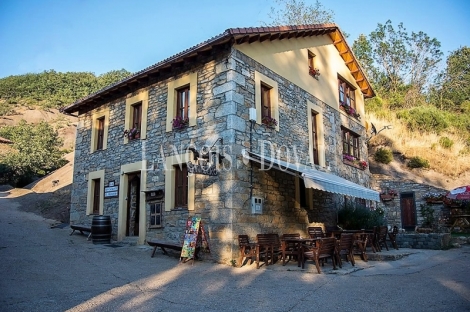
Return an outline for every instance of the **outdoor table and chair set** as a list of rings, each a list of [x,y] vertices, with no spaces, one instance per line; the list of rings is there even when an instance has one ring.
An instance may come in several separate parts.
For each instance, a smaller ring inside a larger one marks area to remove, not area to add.
[[[335,229],[324,232],[322,227],[307,227],[308,237],[304,238],[299,233],[285,234],[281,236],[278,234],[257,234],[256,238],[256,242],[250,242],[248,235],[239,235],[238,238],[240,253],[238,261],[238,266],[242,266],[244,261],[249,259],[251,264],[254,258],[256,262],[256,266],[259,270],[261,262],[267,266],[281,260],[283,266],[291,260],[296,260],[298,266],[304,269],[304,265],[307,260],[311,260],[315,263],[318,273],[321,273],[320,265],[323,266],[326,261],[330,258],[335,271],[338,265],[342,269],[342,258],[354,266],[355,264],[354,255],[359,255],[363,261],[368,261],[366,250],[369,248],[375,253],[381,251],[383,246],[389,251],[387,242],[391,243],[394,249],[398,249],[396,239],[397,229],[389,232],[387,226],[380,226],[370,230],[358,230],[352,231]]]

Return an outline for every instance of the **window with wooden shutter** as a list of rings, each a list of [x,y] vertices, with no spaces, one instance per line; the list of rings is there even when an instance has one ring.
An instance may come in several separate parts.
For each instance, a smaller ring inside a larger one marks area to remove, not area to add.
[[[92,213],[98,215],[100,210],[100,196],[101,192],[100,187],[100,183],[101,179],[93,179],[93,201],[92,208],[93,206]]]
[[[267,117],[271,117],[271,88],[265,84],[261,84],[261,100],[262,114],[262,118]]]
[[[96,150],[102,150],[104,145],[104,141],[105,125],[105,118],[104,116],[102,117],[97,119],[96,124],[97,122],[96,136],[97,134],[96,146]]]
[[[175,166],[175,208],[188,208],[188,173],[186,164],[184,164]]]

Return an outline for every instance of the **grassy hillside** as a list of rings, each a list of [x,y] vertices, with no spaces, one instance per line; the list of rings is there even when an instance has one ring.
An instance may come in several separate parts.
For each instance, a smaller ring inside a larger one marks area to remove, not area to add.
[[[52,108],[56,108],[73,103],[77,100],[101,89],[130,75],[131,73],[123,69],[120,70],[113,71],[97,76],[89,72],[71,72],[63,73],[52,70],[36,74],[30,74],[11,76],[0,79],[0,116],[13,115],[18,107],[40,107],[44,109]]]

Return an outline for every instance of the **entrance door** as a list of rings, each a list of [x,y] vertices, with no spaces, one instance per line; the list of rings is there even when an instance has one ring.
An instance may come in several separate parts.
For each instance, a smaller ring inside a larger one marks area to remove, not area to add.
[[[139,227],[140,193],[140,173],[134,173],[128,175],[127,211],[126,232],[126,236],[139,236]]]
[[[405,230],[414,230],[416,225],[416,208],[414,195],[413,191],[409,193],[401,193],[400,195],[401,217],[402,221],[402,225]]]

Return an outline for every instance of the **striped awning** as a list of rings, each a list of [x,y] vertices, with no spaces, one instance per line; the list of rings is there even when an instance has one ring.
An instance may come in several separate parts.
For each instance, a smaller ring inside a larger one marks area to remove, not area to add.
[[[328,173],[317,170],[298,163],[290,163],[277,159],[272,158],[243,150],[242,153],[244,159],[251,160],[261,164],[261,168],[264,170],[276,169],[284,172],[302,177],[306,188],[312,188],[327,192],[351,196],[368,200],[380,201],[379,192],[373,190],[350,181],[333,174]]]

